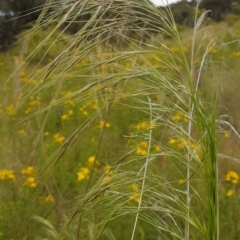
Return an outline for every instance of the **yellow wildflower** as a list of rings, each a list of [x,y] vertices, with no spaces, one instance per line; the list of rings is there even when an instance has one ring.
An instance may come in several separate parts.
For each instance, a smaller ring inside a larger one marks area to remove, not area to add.
[[[13,170],[12,170],[2,169],[4,170],[0,170],[0,180],[8,180],[15,181],[15,176]]]
[[[184,121],[182,122],[186,123],[188,122],[188,118],[182,113],[180,112],[178,112],[174,114],[173,115],[171,119],[174,121]]]
[[[62,136],[58,133],[53,136],[55,142],[59,144],[62,144],[65,138],[66,137]]]
[[[135,183],[134,183],[130,185],[129,186],[128,188],[134,192],[130,195],[129,199],[130,197],[130,200],[133,200],[137,202],[138,204],[140,200],[140,194],[138,193],[139,189],[139,185],[138,185]]]
[[[239,176],[236,172],[232,171],[228,171],[226,175],[225,180],[228,182],[232,182],[233,184],[237,184],[239,180]]]
[[[228,197],[230,197],[234,194],[234,190],[233,189],[229,189],[226,193],[227,198]]]
[[[88,168],[86,167],[81,167],[77,173],[78,177],[78,181],[81,181],[85,179],[89,179],[89,176],[90,172]]]
[[[229,138],[230,134],[229,132],[224,132],[224,136],[225,138]]]
[[[99,124],[98,128],[103,128],[105,126],[107,128],[111,127],[109,126],[111,125],[107,122],[101,120]]]
[[[65,121],[69,119],[68,115],[65,114],[61,116],[61,121]]]
[[[173,138],[171,139],[167,142],[171,145],[172,145],[178,142],[178,140]]]
[[[45,197],[44,201],[47,203],[54,203],[55,201],[52,195],[49,195]]]
[[[210,49],[210,53],[214,54],[215,53],[217,52],[217,49],[213,47]]]
[[[8,106],[7,105],[6,110],[8,115],[10,116],[14,116],[16,113],[15,109],[13,104],[12,104]]]
[[[159,145],[155,145],[154,147],[156,152],[161,152],[161,147]]]
[[[92,109],[97,110],[98,109],[98,105],[97,104],[93,104],[91,107]]]
[[[133,200],[137,202],[138,204],[140,201],[140,194],[139,193],[135,193],[130,196],[130,200]]]
[[[32,110],[32,108],[30,107],[26,107],[28,108],[24,111],[26,113],[24,114],[29,114]]]
[[[148,143],[147,141],[142,141],[138,144],[137,153],[137,154],[142,155],[147,155]]]
[[[86,106],[87,105],[84,105],[78,109],[80,110],[78,111],[83,112],[81,113],[85,116],[88,116],[88,112],[85,110]]]
[[[93,164],[95,160],[95,156],[91,156],[90,158],[89,156],[88,163],[89,165],[93,165]],[[97,162],[96,160],[95,165],[99,165],[100,164],[98,160]]]
[[[22,129],[18,131],[18,134],[22,136],[25,136],[26,134],[24,129]]]
[[[181,119],[181,114],[177,113],[172,116],[172,120],[176,121],[180,121]]]
[[[24,184],[26,186],[30,187],[31,188],[35,188],[36,186],[35,178],[33,177],[28,177]]]
[[[73,114],[73,110],[69,110],[68,112],[68,116],[72,116]]]
[[[24,175],[33,175],[35,172],[35,170],[33,166],[31,166],[27,167],[27,168],[22,170],[21,173]]]
[[[143,122],[139,122],[136,126],[136,129],[139,131],[148,130],[148,129],[156,127],[156,124],[158,124],[154,121],[146,122],[148,121],[141,121]]]
[[[182,185],[186,183],[186,179],[179,179],[178,182],[179,185]]]

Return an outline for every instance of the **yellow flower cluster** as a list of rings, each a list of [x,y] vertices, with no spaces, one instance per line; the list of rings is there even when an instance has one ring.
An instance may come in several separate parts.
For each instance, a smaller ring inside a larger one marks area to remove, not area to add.
[[[154,128],[156,126],[156,122],[154,121],[149,122],[145,121],[141,121],[143,122],[139,122],[136,126],[136,129],[139,131],[147,130],[151,128]]]
[[[84,116],[88,116],[88,111],[86,109],[87,105],[83,105],[83,106],[79,108],[79,110]]]
[[[61,121],[66,121],[70,119],[70,118],[73,114],[73,110],[69,110],[67,114],[63,114],[61,117]]]
[[[190,142],[190,144],[186,138],[171,138],[170,140],[169,138],[168,144],[171,145],[176,148],[180,151],[184,150],[184,148],[188,148],[192,149],[196,158],[201,159],[202,155],[202,151],[201,146],[198,145],[193,142]]]
[[[183,150],[185,148],[183,147],[188,145],[188,141],[184,138],[179,139],[177,138],[172,138],[168,141],[169,145],[173,145],[177,147],[176,148],[179,150]],[[192,148],[194,147],[193,145]]]
[[[98,160],[95,161],[95,157],[96,156],[93,156],[89,157],[88,161],[88,165],[91,166],[94,164],[94,161],[96,166],[97,165],[99,165],[100,164]]]
[[[226,175],[225,180],[228,182],[232,182],[233,184],[237,184],[239,180],[239,175],[234,171],[228,171]]]
[[[228,197],[232,197],[230,196],[234,195],[234,190],[233,189],[229,189],[226,193],[227,198]]]
[[[89,179],[90,171],[90,170],[94,163],[95,165],[95,167],[101,164],[99,163],[98,159],[97,161],[95,156],[92,156],[88,158],[87,165],[84,167],[80,167],[80,168],[78,172],[77,171],[78,181],[83,181],[81,180],[87,179],[87,180]]]
[[[159,145],[154,145],[154,148],[156,152],[161,152],[162,149],[161,148]]]
[[[139,187],[137,184],[133,183],[134,184],[129,185],[129,189],[133,191],[134,192],[130,195],[129,199],[131,200],[133,200],[138,203],[139,203],[140,200]]]
[[[224,132],[223,135],[225,138],[229,138],[230,134],[229,132]]]
[[[25,130],[24,129],[20,129],[18,132],[19,135],[21,136],[25,136],[26,134]]]
[[[27,168],[22,170],[21,173],[24,175],[33,175],[35,172],[35,170],[33,166],[31,166],[27,167]]]
[[[73,110],[69,110],[68,113],[68,115],[69,117],[73,115],[74,111],[73,113]]]
[[[47,195],[44,200],[46,203],[54,203],[55,201],[52,195]]]
[[[138,144],[137,151],[136,150],[137,154],[142,155],[147,155],[148,146],[148,142],[146,141],[142,141]]]
[[[13,104],[10,105],[6,107],[7,115],[10,116],[14,116],[16,113],[15,108]]]
[[[240,57],[240,51],[236,52],[235,51],[232,55],[234,56],[232,57]]]
[[[109,126],[111,125],[107,122],[101,120],[99,124],[98,128],[103,128],[105,126],[107,128],[111,127]]]
[[[81,167],[77,173],[78,179],[78,181],[83,181],[81,180],[87,179],[88,181],[90,173],[90,172],[89,168],[85,167]]]
[[[89,115],[88,108],[90,112],[92,110],[90,109],[97,110],[98,108],[98,104],[93,100],[90,101],[86,102],[86,104],[82,105],[79,109],[79,111],[83,114],[81,115],[87,116]]]
[[[215,54],[213,53],[217,53],[217,49],[214,47],[213,46],[210,50],[210,53]]]
[[[40,105],[40,98],[38,95],[37,97],[31,96],[29,99],[29,104],[28,102],[29,106],[36,107]]]
[[[27,177],[26,181],[25,181],[24,185],[31,188],[35,188],[36,186],[36,182],[34,177]]]
[[[170,138],[168,142],[170,146],[171,145],[175,145],[179,150],[183,150],[184,148],[184,146],[188,146],[188,140],[185,138],[180,138],[182,139],[176,138],[171,138],[171,140]],[[192,148],[192,149],[196,146],[192,143],[190,143],[190,148]]]
[[[181,121],[185,123],[189,122],[188,121],[188,119],[183,113],[179,112],[176,112],[178,113],[173,114],[171,119],[174,121]]]
[[[8,180],[15,181],[15,176],[13,170],[12,170],[2,169],[4,170],[0,170],[0,180]]]
[[[35,174],[35,170],[33,166],[31,166],[27,167],[25,170],[24,168],[21,172],[23,176],[24,175],[26,177],[26,181],[25,181],[24,185],[31,188],[35,188],[36,186],[36,181],[34,176]]]
[[[186,183],[186,179],[179,179],[178,182],[179,185],[182,185]]]
[[[65,139],[65,137],[58,133],[57,133],[53,136],[54,142],[55,142],[61,145],[64,141]]]
[[[25,114],[27,114],[31,113],[33,109],[40,106],[40,97],[36,96],[38,97],[31,96],[29,99],[27,108],[25,110]]]

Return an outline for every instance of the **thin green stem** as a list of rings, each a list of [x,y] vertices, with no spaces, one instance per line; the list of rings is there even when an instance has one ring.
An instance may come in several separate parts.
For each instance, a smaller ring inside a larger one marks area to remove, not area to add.
[[[150,127],[149,134],[148,149],[146,159],[144,172],[142,184],[140,195],[140,198],[137,210],[138,210],[136,215],[133,229],[132,233],[131,240],[133,240],[135,235],[137,224],[140,212],[142,202],[143,194],[145,187],[146,178],[147,174],[149,159],[150,151],[151,147],[152,135],[152,129],[151,125],[152,121],[152,111],[151,100],[148,96],[149,105],[150,113],[149,111],[150,117]]]

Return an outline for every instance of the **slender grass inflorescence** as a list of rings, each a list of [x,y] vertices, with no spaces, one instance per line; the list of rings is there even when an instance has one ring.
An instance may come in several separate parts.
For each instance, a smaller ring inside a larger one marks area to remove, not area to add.
[[[39,61],[40,70],[32,72],[29,77],[33,81],[24,81],[23,93],[17,105],[11,104],[6,108],[7,116],[13,118],[23,107],[25,116],[16,121],[20,124],[36,117],[37,134],[26,157],[29,167],[35,160],[40,168],[37,175],[39,181],[35,180],[35,168],[27,167],[22,174],[26,177],[24,185],[37,189],[36,195],[46,192],[44,202],[57,205],[46,214],[46,218],[56,211],[56,227],[40,216],[35,218],[54,239],[100,239],[104,236],[110,239],[117,239],[115,232],[127,228],[121,239],[179,239],[183,240],[196,239],[219,240],[218,199],[217,130],[217,93],[214,89],[214,84],[208,84],[212,91],[211,95],[201,87],[202,81],[212,81],[203,78],[208,55],[215,42],[211,40],[204,51],[197,43],[197,38],[205,13],[197,20],[198,4],[196,10],[196,17],[191,46],[186,46],[180,36],[170,8],[158,9],[148,0],[135,1],[131,0],[83,0],[55,1],[49,0],[43,8],[42,12],[32,29],[26,32],[25,46],[30,44],[29,40],[42,31],[50,32],[26,58],[24,68],[28,68],[44,47],[45,52]],[[9,170],[3,170],[2,179],[10,179],[15,182],[15,175]],[[58,54],[51,56],[50,51],[59,44],[63,44]],[[27,137],[26,131],[33,132],[27,127],[18,131],[21,137]],[[81,25],[73,34],[66,34],[76,23]],[[46,93],[46,104],[42,103],[38,97],[42,93]],[[68,180],[64,185],[61,181],[61,174],[68,174]],[[66,91],[69,86],[73,86],[71,90]],[[77,187],[71,189],[77,181]],[[174,43],[169,45],[169,39]]]

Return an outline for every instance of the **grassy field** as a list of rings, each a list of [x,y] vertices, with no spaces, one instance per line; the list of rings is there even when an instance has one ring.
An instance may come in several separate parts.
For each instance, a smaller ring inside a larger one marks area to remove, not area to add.
[[[193,58],[191,44],[193,29],[184,28],[179,33],[180,42],[172,38],[164,38],[160,35],[156,35],[150,44],[140,46],[132,42],[120,49],[99,43],[88,51],[92,41],[74,49],[65,47],[71,45],[72,37],[64,33],[57,41],[60,32],[56,31],[46,43],[36,51],[37,47],[50,35],[53,28],[37,32],[29,42],[27,52],[23,53],[24,43],[18,43],[6,53],[0,53],[0,124],[1,128],[0,141],[0,239],[132,239],[214,239],[217,234],[221,240],[238,239],[240,231],[239,210],[239,133],[240,129],[239,91],[239,75],[240,57],[239,33],[240,20],[236,19],[232,21],[205,26],[196,36],[195,49]],[[56,61],[58,54],[65,49],[69,50],[60,61]],[[35,54],[27,58],[31,52]],[[215,232],[215,226],[219,233]]]

